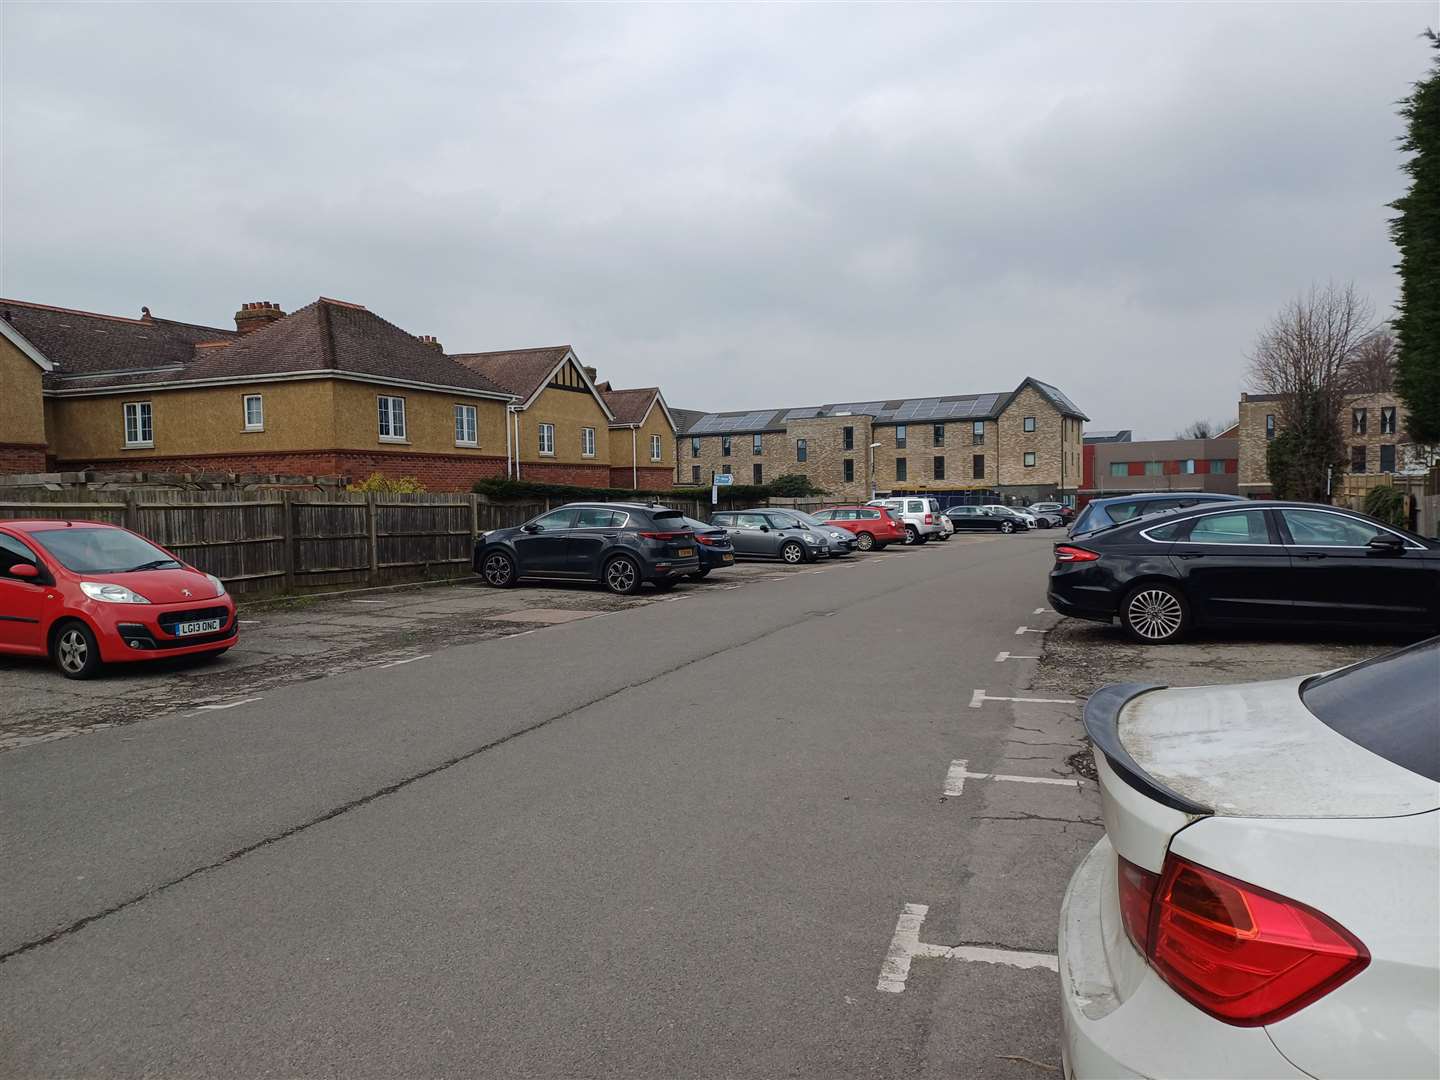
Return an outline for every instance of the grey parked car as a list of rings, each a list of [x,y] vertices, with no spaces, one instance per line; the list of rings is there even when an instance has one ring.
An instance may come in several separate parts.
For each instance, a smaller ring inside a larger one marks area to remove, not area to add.
[[[749,510],[720,512],[711,514],[711,524],[728,529],[737,558],[777,559],[793,565],[829,556],[829,539],[813,527],[803,525],[785,513],[764,508]]]
[[[805,528],[827,538],[831,558],[851,555],[857,548],[858,542],[855,535],[837,526],[823,521],[799,510],[771,508],[767,513],[786,516]]]

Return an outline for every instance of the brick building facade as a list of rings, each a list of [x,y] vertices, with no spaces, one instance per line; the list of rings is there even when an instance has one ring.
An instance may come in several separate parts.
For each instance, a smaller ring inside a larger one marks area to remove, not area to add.
[[[1353,475],[1423,471],[1424,467],[1406,433],[1406,409],[1396,394],[1389,392],[1348,395],[1340,420],[1345,449],[1344,472]],[[1257,497],[1270,497],[1272,491],[1268,469],[1268,444],[1285,427],[1283,401],[1280,395],[1242,394],[1239,405],[1238,444],[1238,487],[1241,494]]]
[[[709,484],[712,473],[730,473],[738,484],[765,483],[787,474],[802,474],[837,499],[864,501],[873,492],[921,492],[962,497],[987,495],[1017,501],[1074,497],[1081,479],[1083,414],[1055,387],[1027,378],[1012,392],[727,413],[685,414],[686,426],[677,439],[677,481],[682,484]]]

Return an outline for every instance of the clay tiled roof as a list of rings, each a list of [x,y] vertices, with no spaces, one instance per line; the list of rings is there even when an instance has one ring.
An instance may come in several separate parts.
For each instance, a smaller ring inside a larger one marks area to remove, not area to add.
[[[183,364],[191,359],[197,342],[237,339],[237,331],[156,318],[132,318],[99,314],[4,298],[0,303],[0,316],[56,366],[54,376],[160,368]]]
[[[551,373],[572,350],[568,345],[556,346],[486,352],[450,354],[450,359],[471,371],[483,376],[527,402],[545,383]]]
[[[126,386],[257,377],[329,370],[361,377],[370,376],[508,396],[508,392],[485,376],[450,360],[442,352],[359,305],[323,298],[248,334],[162,319],[129,319],[13,301],[0,301],[0,314],[56,366],[45,378],[47,388],[62,391],[100,390]]]
[[[602,389],[602,396],[614,415],[616,425],[637,425],[643,423],[659,391],[657,387],[620,390]]]

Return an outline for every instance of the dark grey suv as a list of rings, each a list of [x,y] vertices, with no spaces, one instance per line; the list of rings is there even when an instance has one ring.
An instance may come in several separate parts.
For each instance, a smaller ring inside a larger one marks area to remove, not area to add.
[[[571,503],[537,517],[520,526],[490,531],[476,541],[472,568],[494,587],[511,587],[523,578],[562,579],[602,583],[612,592],[631,595],[646,581],[662,592],[670,589],[684,576],[700,570],[696,539],[680,511],[654,505],[633,503]]]

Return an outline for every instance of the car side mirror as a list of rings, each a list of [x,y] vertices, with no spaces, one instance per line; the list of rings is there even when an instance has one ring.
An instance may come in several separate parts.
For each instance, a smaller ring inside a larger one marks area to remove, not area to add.
[[[26,563],[12,565],[8,570],[8,574],[15,578],[32,580],[40,577],[39,569],[35,565]]]
[[[770,527],[766,524],[762,524],[758,527],[759,531],[766,532],[770,531]]]
[[[528,534],[534,534],[544,531],[543,526],[535,523],[528,523],[522,526],[522,531]]]
[[[1404,550],[1404,543],[1400,538],[1392,536],[1376,536],[1367,545],[1367,550],[1374,554],[1395,554]]]

